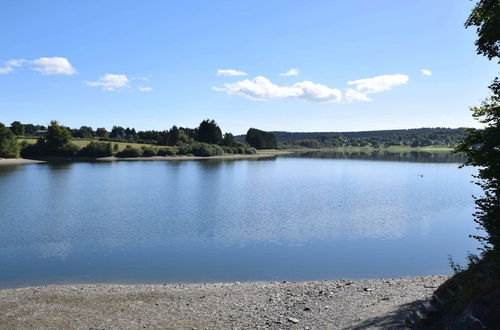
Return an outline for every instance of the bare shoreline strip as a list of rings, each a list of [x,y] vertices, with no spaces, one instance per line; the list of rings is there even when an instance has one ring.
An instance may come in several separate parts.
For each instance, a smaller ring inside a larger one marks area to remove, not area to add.
[[[268,158],[272,158],[281,155],[285,155],[293,152],[287,151],[271,151],[267,152],[265,151],[254,154],[240,154],[232,155],[212,156],[208,157],[192,156],[164,156],[142,157],[135,157],[119,158],[114,156],[99,158],[96,160],[101,161],[173,161],[196,160],[230,160],[249,159]]]
[[[50,159],[46,160],[20,159],[19,158],[13,159],[0,159],[0,165],[17,165],[37,163],[45,163],[50,160],[59,161],[93,161],[93,160],[106,162],[121,161],[174,161],[197,160],[229,160],[252,159],[272,158],[281,155],[293,153],[289,151],[264,151],[256,154],[248,154],[227,155],[206,157],[190,156],[164,156],[142,157],[136,157],[120,158],[113,156],[94,159],[95,158],[77,158],[69,159],[58,157],[54,157]]]
[[[135,329],[139,328],[162,329],[254,329],[258,328],[273,329],[367,329],[404,328],[404,321],[408,312],[423,300],[429,299],[436,288],[446,280],[449,276],[427,276],[389,279],[317,281],[307,282],[269,282],[145,285],[60,285],[0,290],[0,323],[4,329],[29,328],[27,327],[62,329],[88,328]]]
[[[20,165],[24,164],[41,163],[45,163],[45,161],[39,160],[25,159],[21,159],[15,158],[13,159],[0,159],[0,165]]]

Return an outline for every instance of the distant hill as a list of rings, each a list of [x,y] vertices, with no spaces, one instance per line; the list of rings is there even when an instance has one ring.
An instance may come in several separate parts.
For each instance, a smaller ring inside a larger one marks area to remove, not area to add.
[[[384,130],[348,132],[298,132],[272,131],[279,143],[286,145],[293,145],[297,143],[303,146],[326,146],[357,145],[361,146],[368,145],[378,145],[382,144],[389,145],[411,145],[415,146],[426,145],[453,145],[464,139],[465,128],[425,128]],[[239,141],[245,141],[245,135],[239,135],[234,138]]]

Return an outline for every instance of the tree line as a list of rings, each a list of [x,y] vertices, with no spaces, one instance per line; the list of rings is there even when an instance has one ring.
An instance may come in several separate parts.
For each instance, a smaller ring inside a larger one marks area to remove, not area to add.
[[[270,133],[276,137],[279,148],[291,148],[300,147],[311,148],[334,147],[373,147],[378,148],[392,146],[404,146],[417,147],[437,145],[454,146],[464,140],[466,133],[466,128],[421,128],[417,129],[389,130],[350,132],[291,132],[275,131]],[[245,136],[236,136],[236,140],[243,140]]]
[[[15,157],[19,154],[24,158],[31,158],[51,156],[70,157],[102,157],[114,155],[120,157],[136,157],[186,155],[203,156],[214,156],[226,154],[255,154],[257,149],[276,148],[276,140],[272,134],[251,128],[249,131],[252,138],[247,141],[237,141],[231,133],[222,134],[222,130],[214,120],[205,119],[195,128],[188,128],[173,126],[169,130],[158,131],[152,130],[140,131],[127,127],[115,126],[109,131],[104,128],[94,129],[88,126],[82,126],[78,129],[62,126],[56,121],[52,121],[47,127],[42,125],[24,124],[18,121],[13,122],[9,128],[0,123],[0,157],[5,158]],[[139,148],[129,145],[122,151],[117,142],[138,143],[150,145]],[[90,140],[89,144],[82,148],[71,142],[73,139],[81,139]],[[20,139],[37,137],[37,141],[34,145],[25,140],[19,146],[16,140]]]

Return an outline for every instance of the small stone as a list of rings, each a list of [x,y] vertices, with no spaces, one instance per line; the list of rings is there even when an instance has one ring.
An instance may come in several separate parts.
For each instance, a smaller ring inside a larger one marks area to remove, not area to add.
[[[306,307],[302,310],[306,311],[310,311],[312,310],[308,307]]]
[[[323,308],[328,309],[330,308],[330,306],[326,306]]]
[[[292,323],[296,324],[300,321],[298,319],[290,317],[289,319],[288,317],[288,321]]]
[[[362,289],[366,292],[370,292],[375,290],[373,288],[369,288],[365,287]]]

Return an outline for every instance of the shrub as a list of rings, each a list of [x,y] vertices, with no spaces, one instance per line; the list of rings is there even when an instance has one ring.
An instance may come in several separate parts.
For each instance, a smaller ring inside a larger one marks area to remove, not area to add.
[[[77,157],[80,150],[79,146],[70,142],[67,143],[63,144],[61,147],[54,151],[54,156],[73,157]]]
[[[125,149],[117,153],[116,152],[116,156],[121,158],[132,157],[141,157],[141,150],[127,145]]]
[[[170,148],[159,148],[157,152],[157,155],[160,156],[174,156],[176,155],[176,151],[174,149]]]
[[[245,154],[256,154],[256,149],[252,147],[249,147],[245,149]]]
[[[224,150],[218,145],[209,144],[200,142],[195,142],[182,149],[182,153],[185,154],[192,154],[195,156],[206,157],[223,155],[224,154]]]
[[[142,156],[145,157],[152,157],[157,155],[157,154],[156,150],[152,147],[141,146],[142,152]]]
[[[53,156],[62,157],[75,157],[79,155],[80,148],[75,144],[69,142],[62,145],[56,148],[52,148],[47,144],[43,138],[38,139],[36,144],[22,143],[22,149],[20,153],[21,157],[26,158],[49,157]]]
[[[99,142],[97,142],[93,141],[79,151],[78,155],[80,156],[87,157],[103,157],[112,156],[113,153],[111,143]]]

